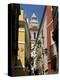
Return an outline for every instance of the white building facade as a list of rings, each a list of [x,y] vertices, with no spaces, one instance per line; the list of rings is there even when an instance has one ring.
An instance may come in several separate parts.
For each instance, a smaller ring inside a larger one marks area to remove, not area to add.
[[[48,60],[47,47],[47,16],[45,12],[45,16],[44,14],[42,22],[40,26],[40,31],[39,29],[37,40],[35,44],[36,52],[35,50],[36,56],[36,69],[38,73],[38,74],[42,75],[40,74],[48,74]]]
[[[37,36],[38,31],[39,27],[39,25],[37,17],[35,13],[33,13],[31,17],[30,24],[29,22],[29,27],[31,39],[31,56],[32,60],[31,61],[31,67],[33,75],[34,73],[34,69],[36,65],[35,64],[36,59],[35,56],[36,58],[35,50],[33,50]]]

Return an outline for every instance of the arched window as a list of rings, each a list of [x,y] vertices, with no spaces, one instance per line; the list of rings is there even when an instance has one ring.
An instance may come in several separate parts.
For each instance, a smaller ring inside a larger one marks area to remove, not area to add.
[[[36,39],[36,32],[34,32],[34,39]]]

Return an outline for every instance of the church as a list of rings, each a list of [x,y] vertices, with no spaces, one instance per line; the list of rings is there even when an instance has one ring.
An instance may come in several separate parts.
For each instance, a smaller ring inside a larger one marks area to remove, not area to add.
[[[35,13],[33,13],[31,17],[30,24],[29,22],[29,27],[31,38],[31,49],[33,49],[35,43],[35,39],[36,40],[39,27],[39,23],[37,17]]]
[[[39,23],[37,17],[35,13],[33,13],[31,17],[31,19],[29,24],[29,28],[31,39],[30,38],[31,42],[31,71],[33,76],[34,74],[34,70],[36,66],[35,61],[35,57],[36,55],[34,49],[33,51],[36,40],[39,27]]]

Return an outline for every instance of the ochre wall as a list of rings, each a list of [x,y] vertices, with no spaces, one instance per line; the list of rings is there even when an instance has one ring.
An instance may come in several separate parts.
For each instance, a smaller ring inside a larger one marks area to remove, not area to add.
[[[24,65],[25,67],[25,32],[24,28],[22,29],[21,27],[20,30],[18,33],[18,60],[20,60],[23,67]]]

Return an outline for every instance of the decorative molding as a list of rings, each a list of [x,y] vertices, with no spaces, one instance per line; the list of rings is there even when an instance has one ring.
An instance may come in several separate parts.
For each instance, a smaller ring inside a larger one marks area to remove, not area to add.
[[[52,20],[48,23],[47,27],[51,25],[53,22],[53,20]]]
[[[25,41],[18,41],[18,44],[25,44]]]
[[[25,32],[25,29],[23,28],[21,29],[20,27],[18,30],[19,32],[22,31],[20,32]]]

